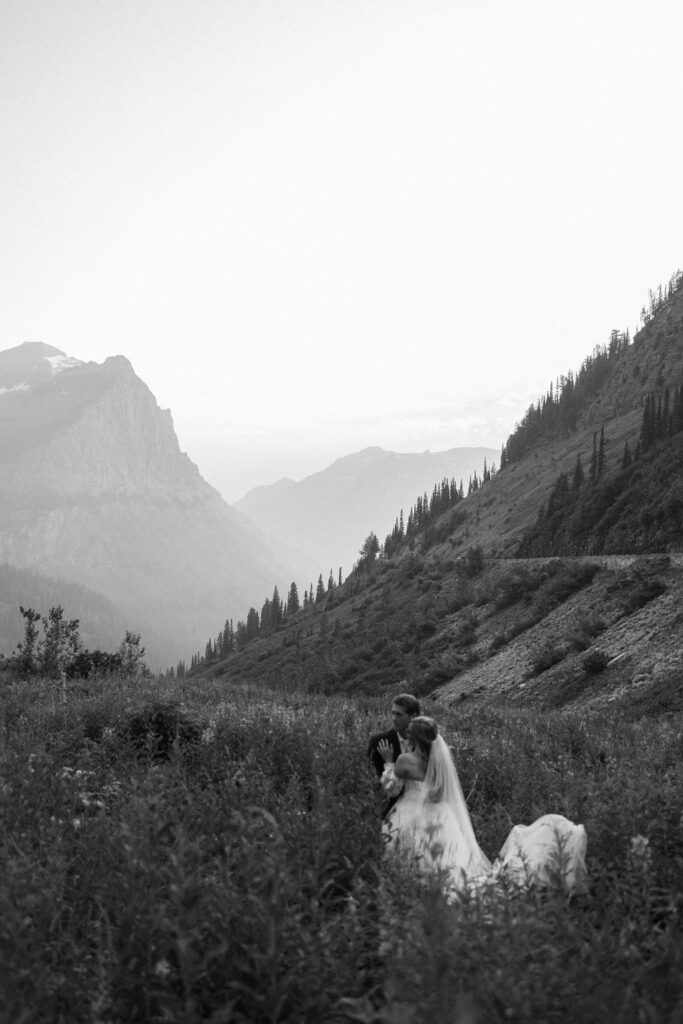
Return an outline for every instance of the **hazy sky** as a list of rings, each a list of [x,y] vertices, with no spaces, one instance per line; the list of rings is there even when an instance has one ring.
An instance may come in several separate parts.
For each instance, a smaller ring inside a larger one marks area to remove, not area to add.
[[[0,349],[40,339],[86,361],[124,353],[164,408],[170,407],[182,446],[229,500],[285,474],[297,479],[369,444],[410,452],[478,444],[499,448],[525,410],[559,374],[575,368],[614,328],[634,330],[648,293],[683,265],[683,145],[681,141],[683,6],[679,0],[500,0],[3,0],[0,4],[0,280]]]

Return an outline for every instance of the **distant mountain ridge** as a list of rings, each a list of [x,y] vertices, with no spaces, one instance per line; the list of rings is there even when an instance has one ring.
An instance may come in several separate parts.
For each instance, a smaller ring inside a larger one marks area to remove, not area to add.
[[[372,446],[338,459],[327,468],[297,482],[284,478],[271,485],[255,488],[233,505],[279,544],[298,549],[306,562],[309,576],[316,578],[322,572],[326,580],[330,569],[350,571],[366,536],[373,530],[382,542],[403,507],[406,518],[410,508],[425,491],[430,495],[434,486],[444,478],[462,480],[466,491],[469,479],[474,473],[481,474],[485,459],[489,466],[499,455],[494,449],[483,447],[456,447],[443,452],[399,453]]]
[[[129,628],[157,638],[150,653],[156,665],[167,666],[201,643],[207,618],[236,614],[278,582],[285,587],[293,573],[255,527],[223,500],[179,446],[169,411],[158,408],[155,398],[124,356],[109,357],[103,364],[82,363],[51,347],[33,342],[0,354],[0,476],[4,482],[0,502],[0,562],[75,583],[101,594],[122,610]]]
[[[331,692],[393,693],[399,679],[425,700],[556,707],[572,705],[607,714],[680,714],[683,709],[681,604],[683,592],[683,276],[675,275],[632,340],[616,330],[606,345],[595,346],[580,372],[563,377],[524,415],[501,451],[503,467],[464,498],[433,507],[382,552],[363,560],[350,576],[273,625],[269,620],[212,645],[212,655],[194,669],[230,683],[237,680]]]

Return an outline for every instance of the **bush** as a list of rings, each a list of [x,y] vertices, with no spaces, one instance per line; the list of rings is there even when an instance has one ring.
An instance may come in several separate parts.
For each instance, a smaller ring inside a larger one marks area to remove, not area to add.
[[[484,558],[482,549],[479,545],[468,548],[463,559],[463,566],[466,575],[471,578],[477,576],[483,571],[484,565]]]
[[[424,619],[416,624],[415,631],[415,635],[418,640],[432,636],[436,632],[437,626],[436,622],[431,619]]]
[[[502,610],[513,605],[523,598],[527,598],[537,590],[541,583],[540,579],[524,567],[518,567],[508,572],[500,582],[492,598],[496,610]]]
[[[539,675],[564,659],[566,652],[563,647],[557,645],[549,641],[545,641],[541,646],[537,648],[532,657],[531,666],[533,675]]]
[[[597,674],[603,671],[611,658],[603,651],[594,649],[588,652],[582,661],[582,666],[587,673],[592,674]]]
[[[130,741],[139,753],[147,754],[154,759],[168,759],[175,747],[199,742],[201,735],[201,727],[177,703],[163,700],[153,700],[119,722],[118,729],[119,734],[125,741]]]
[[[658,597],[666,591],[666,584],[658,577],[652,578],[637,578],[633,587],[628,592],[623,603],[623,615],[629,615],[641,608],[651,601]]]

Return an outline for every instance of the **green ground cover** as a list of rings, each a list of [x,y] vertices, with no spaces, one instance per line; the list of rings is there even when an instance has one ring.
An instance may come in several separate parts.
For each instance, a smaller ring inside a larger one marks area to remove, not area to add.
[[[654,1022],[680,1019],[683,1014],[682,872],[683,866],[683,738],[678,720],[607,721],[557,713],[516,714],[428,705],[454,748],[478,839],[493,858],[511,826],[553,810],[584,824],[588,834],[588,891],[575,897],[543,891],[447,904],[438,891],[382,864],[374,786],[365,763],[366,738],[386,720],[386,700],[192,683],[113,681],[58,691],[49,682],[5,683],[0,694],[2,878],[0,882],[0,1015],[7,1022],[241,1022],[398,1022]]]

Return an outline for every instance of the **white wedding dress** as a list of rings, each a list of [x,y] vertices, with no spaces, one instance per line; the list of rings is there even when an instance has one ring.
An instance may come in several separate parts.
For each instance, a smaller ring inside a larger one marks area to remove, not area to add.
[[[455,893],[478,888],[503,879],[520,886],[531,884],[558,885],[570,892],[581,887],[585,879],[586,834],[583,825],[576,825],[561,815],[547,813],[529,826],[517,825],[510,832],[493,865],[478,845],[449,747],[439,734],[432,745],[426,776],[423,781],[396,778],[393,763],[386,764],[381,782],[386,792],[391,795],[401,794],[383,822],[382,832],[387,856],[396,856],[412,861],[422,874],[438,874],[446,890]]]

